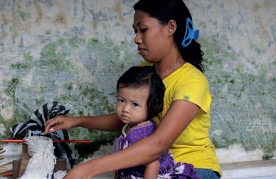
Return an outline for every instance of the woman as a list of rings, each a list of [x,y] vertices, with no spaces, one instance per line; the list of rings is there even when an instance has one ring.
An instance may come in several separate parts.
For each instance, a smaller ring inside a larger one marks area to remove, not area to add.
[[[89,178],[107,172],[149,163],[158,159],[168,148],[177,162],[183,162],[192,164],[200,178],[219,178],[221,173],[219,163],[215,153],[215,149],[208,135],[210,124],[210,108],[212,99],[209,91],[208,82],[203,73],[202,63],[203,59],[203,54],[200,49],[200,45],[195,41],[198,36],[198,31],[193,30],[192,18],[189,11],[182,0],[140,0],[134,6],[135,11],[133,27],[136,34],[135,39],[139,53],[146,61],[140,65],[152,65],[160,76],[166,88],[163,111],[154,119],[158,126],[155,132],[150,136],[141,140],[125,149],[110,155],[82,163],[72,169],[64,179],[83,178]],[[100,116],[78,117],[58,117],[47,122],[45,130],[46,133],[62,129],[67,129],[78,126],[108,131],[118,131],[122,128],[123,124],[115,114]]]

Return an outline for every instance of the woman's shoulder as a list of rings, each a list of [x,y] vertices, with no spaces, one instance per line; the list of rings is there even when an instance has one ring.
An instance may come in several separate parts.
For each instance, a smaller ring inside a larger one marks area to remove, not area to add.
[[[208,83],[208,81],[205,75],[199,70],[196,67],[189,63],[186,63],[178,69],[164,80],[163,82],[166,84],[174,83],[178,84],[182,84],[182,83],[186,84],[195,83],[195,84],[200,83],[204,83],[206,86]]]
[[[189,63],[185,63],[181,68],[181,73],[185,73],[186,75],[191,76],[198,78],[206,79],[206,77],[203,72],[202,72],[193,65]]]

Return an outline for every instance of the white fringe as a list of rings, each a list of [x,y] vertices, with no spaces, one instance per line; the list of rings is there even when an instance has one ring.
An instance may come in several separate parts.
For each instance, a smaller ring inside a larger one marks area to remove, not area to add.
[[[54,155],[54,148],[52,139],[48,138],[49,137],[37,136],[30,136],[26,139],[28,147],[28,152],[31,157],[31,158],[23,175],[20,179],[51,179],[53,174],[54,167],[56,163],[56,159]]]
[[[54,174],[54,179],[63,179],[63,177],[68,173],[66,171],[62,171],[60,170],[55,173]]]

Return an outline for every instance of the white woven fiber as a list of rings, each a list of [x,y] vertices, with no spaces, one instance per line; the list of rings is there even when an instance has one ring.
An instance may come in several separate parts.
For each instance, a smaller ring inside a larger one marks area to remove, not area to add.
[[[60,170],[54,173],[54,179],[61,179],[68,173],[66,171],[62,171]]]
[[[56,159],[54,155],[54,148],[52,139],[47,137],[41,136],[30,136],[26,139],[28,147],[28,152],[31,157],[31,158],[23,175],[20,179],[51,179],[53,173],[54,167],[56,163]]]

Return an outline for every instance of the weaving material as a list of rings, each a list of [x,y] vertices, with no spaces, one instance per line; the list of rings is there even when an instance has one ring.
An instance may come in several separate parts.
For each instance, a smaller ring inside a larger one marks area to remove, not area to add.
[[[62,171],[60,170],[54,173],[54,179],[61,179],[68,173],[66,171]]]
[[[54,155],[54,148],[53,144],[52,139],[48,138],[49,137],[35,136],[30,136],[26,139],[28,147],[28,152],[31,157],[31,158],[23,175],[20,179],[51,179],[53,173],[54,167],[56,163],[56,159]]]
[[[14,125],[11,129],[12,134],[12,138],[25,138],[27,135],[27,131],[31,131],[31,134],[34,135],[48,136],[54,140],[69,140],[69,137],[67,131],[63,130],[61,130],[51,133],[47,135],[44,134],[45,127],[44,125],[46,121],[60,115],[66,115],[69,111],[63,105],[59,105],[58,102],[54,102],[50,104],[46,103],[40,108],[34,111],[32,115],[31,114],[31,119],[23,123],[18,124]],[[69,144],[65,143],[54,143],[54,154],[57,158],[62,159],[66,159],[67,163],[67,169],[69,169],[73,167],[76,158],[76,154],[74,150]]]
[[[56,158],[54,155],[54,147],[52,139],[42,136],[30,136],[26,138],[26,143],[28,146],[28,152],[31,157],[31,158],[28,163],[27,167],[24,173],[19,179],[52,179],[52,175],[55,179],[61,179],[66,175],[66,171],[58,171],[53,175],[54,168],[56,163]]]

